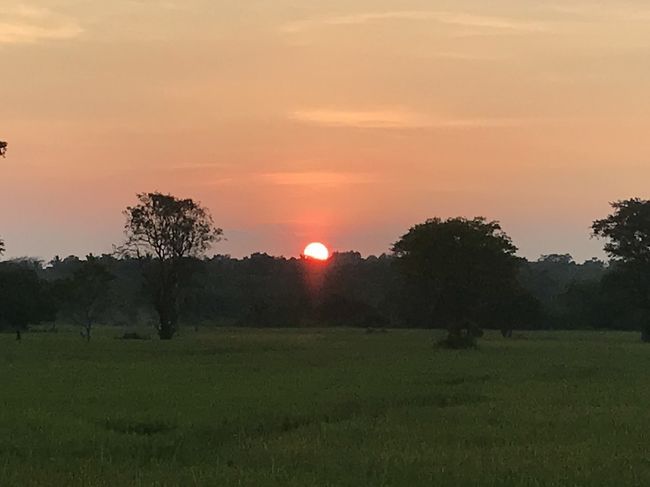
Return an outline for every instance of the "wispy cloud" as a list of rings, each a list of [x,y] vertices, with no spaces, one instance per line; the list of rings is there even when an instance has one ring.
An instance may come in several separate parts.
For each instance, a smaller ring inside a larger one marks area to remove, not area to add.
[[[293,112],[289,117],[293,120],[306,123],[328,126],[337,126],[367,128],[414,128],[421,127],[427,124],[426,120],[418,114],[400,110],[385,110],[363,111],[340,110],[324,109],[313,109],[311,110],[298,110]]]
[[[15,7],[4,9],[0,15],[0,44],[11,44],[32,43],[47,40],[62,40],[74,38],[80,35],[83,31],[82,27],[72,18],[58,14],[45,8],[20,5]]]
[[[193,180],[192,184],[197,184],[203,186],[262,186],[266,187],[270,186],[319,187],[332,189],[355,185],[371,184],[379,181],[378,175],[366,172],[315,170],[286,170],[269,172],[246,171],[226,176],[210,176],[202,175],[200,183]]]
[[[439,52],[434,52],[425,57],[461,61],[501,61],[507,58],[502,55],[494,55],[470,53],[463,52],[445,51]]]
[[[362,13],[351,15],[327,17],[316,19],[305,19],[292,22],[282,25],[282,31],[289,33],[295,33],[325,26],[334,26],[357,25],[393,21],[431,21],[443,24],[465,27],[469,27],[516,32],[538,32],[546,30],[547,26],[543,23],[511,18],[472,14],[461,12],[433,11],[429,10],[401,10],[394,11]]]
[[[370,173],[348,172],[318,171],[290,171],[288,172],[276,172],[260,174],[259,178],[271,184],[283,186],[338,187],[351,185],[366,184],[372,183],[377,181],[376,176]]]
[[[597,18],[603,20],[635,21],[644,22],[650,20],[650,8],[646,5],[633,4],[622,2],[612,2],[610,5],[589,3],[577,3],[568,2],[564,3],[545,3],[541,8],[544,10],[555,12],[559,14],[582,18]]]
[[[399,109],[395,110],[354,111],[346,110],[315,109],[313,110],[299,110],[289,114],[292,120],[304,123],[333,127],[343,127],[369,129],[420,129],[453,128],[506,127],[521,125],[527,121],[520,119],[498,118],[435,118],[426,114]]]

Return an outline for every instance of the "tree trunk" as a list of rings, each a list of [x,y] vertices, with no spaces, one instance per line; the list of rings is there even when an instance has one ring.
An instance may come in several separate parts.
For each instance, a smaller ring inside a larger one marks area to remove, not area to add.
[[[155,296],[155,308],[159,316],[158,336],[162,340],[169,340],[174,336],[177,330],[178,314],[178,307],[179,285],[176,269],[168,267],[162,262],[159,271],[159,279]]]
[[[91,334],[92,320],[90,311],[86,310],[85,331],[85,337],[87,342],[90,342],[91,336]]]
[[[642,326],[641,335],[641,340],[644,342],[650,342],[650,323]]]
[[[160,340],[168,340],[172,338],[176,332],[177,324],[177,316],[176,305],[173,299],[168,301],[159,303],[158,309],[159,317],[159,323],[158,332]]]

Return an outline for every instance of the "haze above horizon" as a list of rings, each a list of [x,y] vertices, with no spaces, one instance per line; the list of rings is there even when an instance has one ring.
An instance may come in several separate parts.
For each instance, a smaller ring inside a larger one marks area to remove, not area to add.
[[[650,99],[646,94],[650,73],[650,6],[640,0],[589,2],[430,0],[276,1],[168,0],[157,5],[141,0],[86,2],[78,0],[4,1],[0,23],[0,140],[9,141],[8,159],[0,159],[0,235],[7,245],[7,257],[103,253],[122,240],[123,208],[135,202],[135,193],[157,190],[196,199],[209,208],[228,240],[217,245],[213,252],[241,256],[257,251],[297,257],[307,241],[324,241],[334,250],[357,250],[365,254],[381,254],[413,225],[433,216],[482,216],[498,220],[526,258],[552,253],[571,253],[578,260],[601,255],[602,242],[589,239],[589,224],[609,212],[609,201],[636,196],[647,197]]]

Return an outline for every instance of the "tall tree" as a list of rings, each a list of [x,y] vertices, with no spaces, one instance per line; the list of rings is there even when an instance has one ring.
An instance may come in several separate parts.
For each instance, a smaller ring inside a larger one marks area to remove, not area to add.
[[[397,258],[396,264],[402,273],[405,286],[405,302],[411,323],[416,320],[431,327],[443,327],[449,330],[448,343],[471,344],[480,327],[496,319],[502,301],[521,292],[517,282],[517,270],[521,260],[514,255],[517,249],[498,223],[480,217],[469,219],[459,217],[445,220],[434,218],[413,227],[395,243],[392,249]]]
[[[189,272],[190,266],[186,265],[188,259],[202,256],[213,243],[221,240],[222,230],[216,227],[208,210],[191,199],[181,199],[168,194],[154,192],[137,194],[139,204],[127,207],[124,213],[126,217],[125,229],[126,241],[123,250],[140,258],[143,265],[144,276],[149,288],[155,309],[159,317],[158,334],[161,339],[171,339],[177,330],[179,301],[181,285]]]
[[[644,316],[644,323],[642,327],[642,340],[650,343],[650,201],[638,198],[634,198],[610,203],[614,211],[605,218],[593,222],[592,227],[593,235],[606,239],[604,250],[616,264],[614,271],[624,275],[634,291],[634,297]]]

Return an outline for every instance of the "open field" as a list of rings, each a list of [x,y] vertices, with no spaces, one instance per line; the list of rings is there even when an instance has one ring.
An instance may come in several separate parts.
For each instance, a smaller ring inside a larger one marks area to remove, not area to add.
[[[307,330],[222,330],[194,332],[187,330],[172,342],[114,340],[119,331],[103,329],[89,345],[73,333],[27,333],[19,344],[11,334],[0,335],[0,482],[1,486],[258,485],[436,486],[511,485],[650,485],[650,348],[631,333],[565,332],[529,333],[507,342],[493,333],[481,340],[479,350],[458,352],[433,349],[434,331],[393,331],[369,334],[355,329]]]

